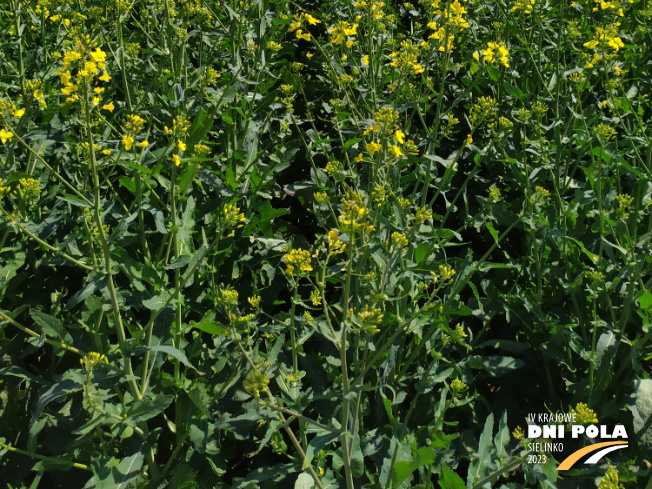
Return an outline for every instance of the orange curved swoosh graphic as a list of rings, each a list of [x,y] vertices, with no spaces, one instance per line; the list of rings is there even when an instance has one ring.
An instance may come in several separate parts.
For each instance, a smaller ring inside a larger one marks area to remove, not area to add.
[[[567,470],[571,468],[577,461],[585,455],[592,452],[604,447],[615,445],[627,444],[629,442],[623,441],[613,441],[611,442],[605,442],[593,444],[576,451],[570,455],[558,466],[557,470]]]

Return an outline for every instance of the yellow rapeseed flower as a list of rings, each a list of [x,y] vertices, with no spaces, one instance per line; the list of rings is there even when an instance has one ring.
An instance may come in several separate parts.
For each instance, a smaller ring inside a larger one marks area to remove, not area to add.
[[[13,133],[9,132],[4,129],[0,129],[0,139],[3,145],[4,144],[5,144],[7,140],[11,139],[13,137]]]
[[[373,157],[375,153],[381,150],[382,146],[378,143],[377,143],[373,141],[366,145],[366,148],[370,155],[371,156]]]
[[[102,109],[107,110],[111,112],[115,109],[115,107],[112,101],[102,106]]]
[[[131,150],[132,146],[134,142],[134,138],[128,135],[124,135],[122,139],[122,143],[125,148],[127,151]]]

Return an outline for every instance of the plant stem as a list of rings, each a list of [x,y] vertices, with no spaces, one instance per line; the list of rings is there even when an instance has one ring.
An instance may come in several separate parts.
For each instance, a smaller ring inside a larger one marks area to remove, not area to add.
[[[0,447],[8,450],[12,452],[28,456],[29,457],[34,458],[56,464],[63,465],[88,471],[92,472],[89,466],[82,464],[65,460],[55,458],[32,453],[25,451],[4,443],[0,440]]]
[[[93,206],[95,221],[99,234],[99,238],[104,259],[104,266],[107,276],[107,286],[112,307],[114,319],[114,323],[118,337],[120,349],[124,357],[125,369],[129,378],[128,385],[133,396],[138,400],[142,399],[141,395],[136,383],[129,351],[127,349],[125,329],[123,324],[115,286],[113,282],[111,252],[103,225],[101,214],[101,204],[100,186],[93,140],[91,116],[90,115],[90,105],[88,99],[88,82],[83,83],[84,96],[83,101],[86,130],[86,136],[90,155],[90,159],[94,190],[94,201]]]

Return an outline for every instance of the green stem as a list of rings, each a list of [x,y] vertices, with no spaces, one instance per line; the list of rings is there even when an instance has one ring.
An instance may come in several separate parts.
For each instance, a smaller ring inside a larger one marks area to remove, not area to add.
[[[50,463],[76,468],[92,472],[91,468],[89,466],[82,464],[65,460],[55,458],[32,453],[25,451],[4,443],[0,440],[0,447],[8,450],[12,452],[20,454],[33,458],[49,462]]]
[[[349,407],[350,401],[348,395],[350,388],[347,360],[347,339],[349,306],[351,287],[353,252],[355,237],[354,238],[355,229],[352,224],[350,234],[350,243],[347,247],[347,253],[348,257],[347,264],[346,279],[343,300],[343,305],[341,329],[340,352],[342,383],[342,401],[341,424],[342,434],[340,437],[340,441],[342,448],[342,459],[344,464],[346,485],[348,489],[354,489],[352,473],[349,461],[347,438],[348,432],[348,425]]]
[[[24,326],[17,322],[7,315],[4,312],[0,311],[0,319],[5,320],[25,333],[35,338],[41,339],[42,335]],[[58,342],[51,340],[47,338],[43,338],[44,342],[53,346],[57,347],[62,348],[76,354],[82,356],[86,355],[86,353],[66,344],[62,342]]]
[[[95,268],[84,263],[72,257],[64,252],[59,248],[50,245],[41,239],[17,221],[10,221],[10,223],[17,227],[23,233],[35,241],[49,250],[60,255],[68,260],[81,267],[87,270],[92,271],[97,271],[100,273],[105,273],[97,270]],[[6,215],[3,209],[2,212]]]
[[[298,285],[296,281],[294,283],[294,291],[291,308],[290,315],[290,332],[292,355],[293,369],[293,373],[296,374],[298,373],[298,363],[297,350],[296,335],[295,331],[296,323],[295,317],[296,305],[298,298]]]
[[[126,72],[125,51],[124,46],[122,28],[122,16],[119,8],[117,0],[115,6],[118,17],[116,25],[116,30],[117,32],[120,50],[120,66],[122,82],[129,111],[133,112],[132,102],[131,101],[128,82],[127,83]]]
[[[104,259],[104,266],[107,276],[107,286],[114,316],[114,323],[119,341],[120,349],[124,357],[125,368],[129,379],[128,383],[132,395],[139,401],[142,397],[136,383],[129,351],[127,349],[125,329],[123,324],[116,290],[113,279],[111,253],[103,226],[101,214],[101,201],[99,175],[97,169],[97,161],[95,155],[90,112],[90,105],[88,99],[88,83],[84,81],[83,86],[84,94],[83,104],[85,119],[87,141],[91,158],[91,167],[94,189],[94,201],[93,205],[95,221],[99,234],[99,238]]]
[[[37,153],[18,135],[12,125],[5,120],[3,121],[6,128],[11,132],[18,142],[41,162],[46,168],[52,172],[54,176],[79,198],[91,207],[93,206],[93,203],[88,199],[54,169]]]
[[[12,6],[14,13],[14,23],[15,33],[18,39],[19,63],[19,71],[21,91],[25,95],[25,78],[23,54],[22,37],[20,33],[20,15],[22,10],[19,2],[12,2]]]

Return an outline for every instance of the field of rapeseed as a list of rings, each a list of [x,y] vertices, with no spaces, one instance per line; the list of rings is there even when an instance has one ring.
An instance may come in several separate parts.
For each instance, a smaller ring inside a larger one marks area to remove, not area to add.
[[[0,486],[15,489],[239,488],[652,489],[652,40],[652,7],[647,0],[305,0],[4,0],[0,14]]]

